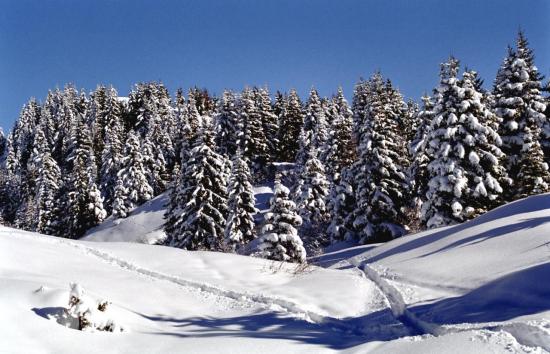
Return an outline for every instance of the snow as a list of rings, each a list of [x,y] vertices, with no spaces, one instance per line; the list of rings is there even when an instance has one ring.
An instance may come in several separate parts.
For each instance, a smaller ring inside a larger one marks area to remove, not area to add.
[[[550,269],[550,194],[543,194],[505,205],[466,223],[410,235],[379,245],[356,246],[346,243],[331,246],[324,255],[309,259],[309,266],[279,263],[258,258],[213,252],[192,252],[169,247],[141,244],[159,236],[166,197],[161,196],[140,207],[117,225],[110,218],[79,241],[74,241],[0,227],[0,352],[19,353],[50,352],[60,353],[161,352],[213,353],[222,351],[229,353],[482,353],[490,352],[543,353],[550,351],[550,285],[547,280]],[[109,316],[125,331],[116,333],[82,332],[64,326],[57,316],[68,304],[71,283],[78,283],[92,300],[109,300]],[[272,194],[269,186],[255,187],[256,196]]]
[[[165,207],[168,202],[168,193],[164,193],[134,209],[127,218],[116,219],[112,217],[107,218],[103,223],[94,228],[90,229],[82,239],[86,241],[109,242],[136,242],[150,244],[157,243],[165,238],[165,234],[163,230]]]

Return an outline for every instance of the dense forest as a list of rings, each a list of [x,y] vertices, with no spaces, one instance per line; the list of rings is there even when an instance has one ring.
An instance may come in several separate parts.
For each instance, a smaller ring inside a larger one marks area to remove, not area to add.
[[[241,252],[254,241],[254,253],[275,260],[305,262],[306,256],[333,242],[348,241],[362,243],[384,242],[411,232],[463,222],[505,203],[550,190],[550,106],[542,76],[535,66],[533,53],[521,32],[514,47],[509,48],[489,91],[476,71],[461,70],[459,61],[452,57],[440,67],[440,85],[418,102],[405,99],[391,81],[378,72],[356,84],[350,105],[340,87],[331,98],[320,97],[314,88],[304,103],[295,90],[271,94],[266,87],[246,87],[240,92],[226,91],[218,98],[205,89],[191,88],[186,95],[180,88],[173,98],[161,82],[138,83],[127,97],[120,97],[114,88],[100,85],[90,94],[71,85],[48,92],[43,102],[32,99],[25,105],[8,137],[0,136],[0,216],[2,224],[55,236],[78,238],[109,216],[125,219],[137,206],[164,192],[168,193],[164,244],[190,250]],[[262,225],[257,225],[253,185],[274,181],[274,195]]]

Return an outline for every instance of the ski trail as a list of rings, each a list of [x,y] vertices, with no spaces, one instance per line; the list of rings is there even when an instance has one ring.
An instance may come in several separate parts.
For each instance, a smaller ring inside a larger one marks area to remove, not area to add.
[[[352,258],[349,263],[363,272],[367,278],[375,284],[386,298],[390,306],[391,311],[394,317],[402,323],[414,333],[419,335],[426,334],[437,336],[444,334],[446,331],[438,325],[421,320],[408,310],[405,302],[402,296],[397,289],[380,276],[375,270],[366,263],[360,264]]]

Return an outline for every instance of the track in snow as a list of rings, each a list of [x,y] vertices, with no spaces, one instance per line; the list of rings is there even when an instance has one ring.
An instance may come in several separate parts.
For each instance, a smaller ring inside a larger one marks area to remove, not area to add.
[[[223,297],[239,302],[246,302],[255,304],[259,307],[272,311],[281,311],[297,319],[306,321],[310,323],[326,326],[334,330],[361,335],[365,334],[358,327],[346,324],[336,318],[328,317],[313,311],[302,309],[300,305],[288,300],[281,298],[246,292],[242,292],[225,289],[209,284],[190,280],[148,269],[103,251],[76,243],[65,239],[55,239],[48,237],[41,237],[31,236],[34,240],[39,239],[46,242],[72,247],[87,255],[93,256],[108,264],[116,266],[128,271],[156,280],[167,281],[177,285],[190,288],[216,296]],[[25,236],[18,234],[18,236]]]
[[[419,335],[428,334],[438,336],[447,332],[438,325],[421,320],[408,310],[405,302],[402,296],[398,290],[384,279],[372,268],[365,262],[360,264],[352,258],[349,263],[353,266],[361,270],[365,274],[367,278],[375,284],[386,298],[390,306],[393,316],[414,333]]]

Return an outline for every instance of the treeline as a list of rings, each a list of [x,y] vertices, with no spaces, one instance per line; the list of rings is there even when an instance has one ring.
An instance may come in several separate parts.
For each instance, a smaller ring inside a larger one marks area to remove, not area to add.
[[[169,189],[170,201],[166,216],[166,244],[187,249],[241,251],[253,241],[255,252],[272,259],[303,262],[306,254],[332,242],[346,240],[364,243],[387,241],[411,231],[462,222],[509,201],[550,190],[550,130],[548,97],[543,96],[543,83],[524,35],[520,32],[514,49],[510,47],[490,91],[484,90],[477,72],[468,69],[460,73],[459,61],[453,58],[441,65],[440,83],[431,96],[423,96],[421,108],[413,101],[405,101],[397,88],[379,73],[356,84],[351,108],[340,88],[332,98],[321,98],[314,88],[304,104],[295,91],[275,93],[273,101],[267,88],[246,88],[241,92],[225,91],[221,97],[214,97],[205,90],[194,88],[185,96],[180,88],[173,99],[161,83],[138,83],[127,98],[120,98],[114,88],[100,86],[88,95],[71,86],[50,92],[42,104],[33,99],[26,104],[7,139],[0,139],[0,151],[3,161],[1,173],[0,215],[4,224],[52,235],[77,238],[109,216],[124,218],[140,204]],[[275,193],[261,229],[254,224],[255,202],[252,185],[275,178]],[[290,173],[280,174],[282,162],[293,163]]]

